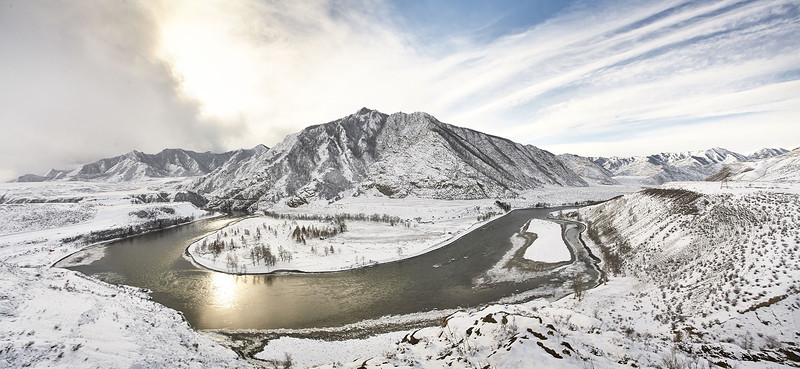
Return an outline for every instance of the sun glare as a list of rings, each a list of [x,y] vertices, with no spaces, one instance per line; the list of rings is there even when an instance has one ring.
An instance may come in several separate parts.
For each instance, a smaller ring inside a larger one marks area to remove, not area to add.
[[[174,13],[172,17],[164,21],[161,29],[160,52],[162,58],[170,63],[173,73],[181,82],[182,92],[201,103],[203,115],[215,118],[226,118],[239,116],[252,102],[252,91],[256,90],[257,81],[248,72],[253,70],[255,61],[259,59],[256,55],[256,47],[235,34],[235,24],[218,13],[211,14],[205,9],[198,7]]]
[[[237,297],[237,289],[236,276],[223,273],[211,273],[211,296],[214,306],[225,308],[231,308],[236,305]]]

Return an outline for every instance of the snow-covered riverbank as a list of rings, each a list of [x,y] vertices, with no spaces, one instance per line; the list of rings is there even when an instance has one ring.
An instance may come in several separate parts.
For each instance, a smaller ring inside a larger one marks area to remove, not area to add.
[[[463,202],[461,211],[441,212],[430,217],[437,220],[422,221],[422,217],[408,218],[385,214],[303,214],[299,220],[297,214],[288,214],[254,217],[248,218],[212,233],[190,245],[188,250],[194,262],[209,269],[231,273],[256,274],[280,271],[325,272],[351,269],[400,260],[419,255],[443,246],[501,214],[502,210],[487,201],[476,202]],[[431,209],[453,207],[453,203],[428,200]],[[389,200],[384,203],[398,202]],[[437,202],[443,206],[435,206]]]
[[[23,266],[36,266],[51,265],[66,256],[97,242],[139,233],[213,216],[213,214],[200,209],[188,202],[169,202],[168,194],[174,182],[165,180],[152,180],[134,183],[120,183],[116,184],[79,182],[11,183],[0,184],[3,201],[0,205],[0,262]]]

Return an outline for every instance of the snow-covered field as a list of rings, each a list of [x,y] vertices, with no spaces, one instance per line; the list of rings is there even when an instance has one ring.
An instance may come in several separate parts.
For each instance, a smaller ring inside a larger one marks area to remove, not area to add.
[[[112,184],[104,183],[68,182],[16,183],[0,184],[0,197],[3,201],[0,205],[0,262],[23,266],[34,266],[51,265],[66,256],[110,235],[106,234],[109,230],[117,230],[122,233],[141,231],[154,221],[171,222],[183,222],[213,215],[186,202],[163,202],[174,184],[174,180],[153,180],[134,183],[128,182]]]
[[[580,205],[588,203],[603,201],[622,195],[636,192],[644,188],[638,184],[631,185],[613,185],[581,187],[547,187],[526,191],[520,194],[518,198],[505,200],[515,208],[548,207],[567,205]]]

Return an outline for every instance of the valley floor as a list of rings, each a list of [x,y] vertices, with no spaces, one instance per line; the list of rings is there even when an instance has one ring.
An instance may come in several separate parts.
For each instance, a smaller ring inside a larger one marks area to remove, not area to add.
[[[360,340],[324,341],[285,337],[270,341],[256,357],[278,363],[290,356],[296,368],[310,366],[361,368],[406,367],[422,368],[465,367],[525,368],[530,367],[609,368],[628,367],[657,368],[698,368],[703,367],[772,368],[795,367],[800,318],[798,258],[800,213],[800,185],[789,183],[730,183],[725,189],[718,183],[670,183],[655,191],[644,191],[563,216],[592,224],[600,232],[583,238],[596,255],[602,255],[610,279],[605,285],[554,301],[537,300],[521,304],[498,304],[455,312],[438,325],[413,331],[388,333]],[[252,365],[207,335],[196,332],[175,311],[149,301],[146,293],[134,288],[107,284],[71,271],[50,267],[57,259],[87,246],[88,235],[105,230],[142,227],[152,220],[173,221],[210,216],[187,203],[157,203],[161,191],[172,185],[165,181],[136,186],[75,183],[55,185],[7,184],[0,186],[5,202],[0,209],[0,366],[17,367],[248,367]],[[319,214],[366,213],[393,214],[405,220],[419,218],[443,225],[453,219],[463,219],[462,228],[477,221],[476,203],[449,207],[424,201],[414,204],[371,198],[358,198],[310,208]],[[635,190],[599,188],[593,197],[589,188],[512,201],[514,206],[549,205],[606,199]],[[281,214],[312,212],[308,209],[269,209]],[[447,235],[440,229],[428,247]],[[552,233],[544,238],[552,246]],[[369,227],[393,227],[382,223]],[[691,248],[703,248],[700,256]]]
[[[250,367],[249,363],[207,336],[193,330],[177,312],[150,301],[146,292],[133,288],[111,285],[72,271],[49,267],[64,257],[98,242],[175,224],[214,216],[186,202],[170,202],[169,194],[178,182],[173,180],[156,180],[144,182],[115,184],[72,182],[46,183],[9,183],[0,185],[0,285],[0,367],[129,367],[139,365],[146,367]],[[395,253],[392,258],[409,257],[437,245],[478,221],[477,216],[494,207],[493,201],[475,202],[432,202],[428,200],[392,200],[364,197],[344,200],[327,206],[311,204],[310,211],[318,214],[377,213],[410,219],[418,223],[417,229],[405,229],[396,224],[393,232],[383,236],[390,238],[398,236],[398,232],[417,232],[412,237],[416,248],[401,246],[402,256],[396,244],[381,254]],[[547,189],[529,199],[516,199],[529,205],[555,204],[603,200],[636,189],[620,187],[611,189]],[[375,227],[393,227],[380,223],[361,229],[354,223],[348,242],[373,231]],[[309,209],[278,208],[270,210],[287,214],[305,214]],[[379,238],[368,242],[379,243]]]

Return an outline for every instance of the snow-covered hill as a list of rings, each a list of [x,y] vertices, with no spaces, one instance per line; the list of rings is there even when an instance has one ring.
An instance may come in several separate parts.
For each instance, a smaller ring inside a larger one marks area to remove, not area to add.
[[[252,150],[241,150],[217,154],[209,152],[200,153],[179,149],[166,149],[156,154],[148,154],[137,151],[132,151],[126,154],[110,158],[102,159],[73,170],[52,170],[44,176],[29,174],[21,176],[16,180],[20,182],[34,182],[66,180],[77,181],[93,181],[116,182],[140,180],[150,178],[181,177],[198,176],[206,174],[221,166],[234,157],[240,157],[244,153],[266,150],[264,146],[260,145]]]
[[[580,210],[580,217],[589,224],[589,240],[601,253],[608,273],[633,277],[643,283],[623,302],[609,302],[610,306],[634,316],[629,326],[638,333],[673,338],[687,351],[706,356],[759,358],[772,361],[797,360],[800,350],[796,344],[798,333],[797,319],[800,315],[800,262],[797,251],[800,244],[800,200],[797,187],[755,188],[737,184],[731,188],[721,189],[713,183],[703,182],[694,184],[680,184],[643,191]]]
[[[352,115],[324,124],[312,126],[290,136],[270,150],[261,153],[234,168],[225,165],[193,183],[191,188],[209,197],[212,207],[224,209],[248,209],[285,200],[294,207],[319,199],[335,199],[344,195],[357,195],[364,192],[396,198],[411,196],[442,199],[470,199],[514,196],[520,191],[545,186],[587,186],[586,182],[556,159],[553,154],[529,145],[518,144],[509,140],[446,124],[425,113],[397,113],[389,115],[365,108]]]
[[[718,172],[705,180],[711,181],[720,181],[725,179],[735,181],[757,181],[780,182],[800,182],[800,147],[790,152],[775,156],[768,156],[762,159],[727,165]]]
[[[748,156],[748,159],[753,160],[764,159],[768,158],[782,155],[790,151],[782,148],[764,148]]]
[[[562,154],[557,156],[558,160],[562,162],[567,167],[576,173],[590,185],[617,185],[620,183],[613,179],[614,174],[588,158],[571,154]]]
[[[702,180],[718,172],[724,165],[748,160],[746,156],[721,148],[714,148],[703,151],[694,151],[675,153],[664,153],[641,157],[592,157],[591,160],[613,174],[613,179],[623,184],[638,185],[658,185],[666,182],[681,181],[697,181]]]

